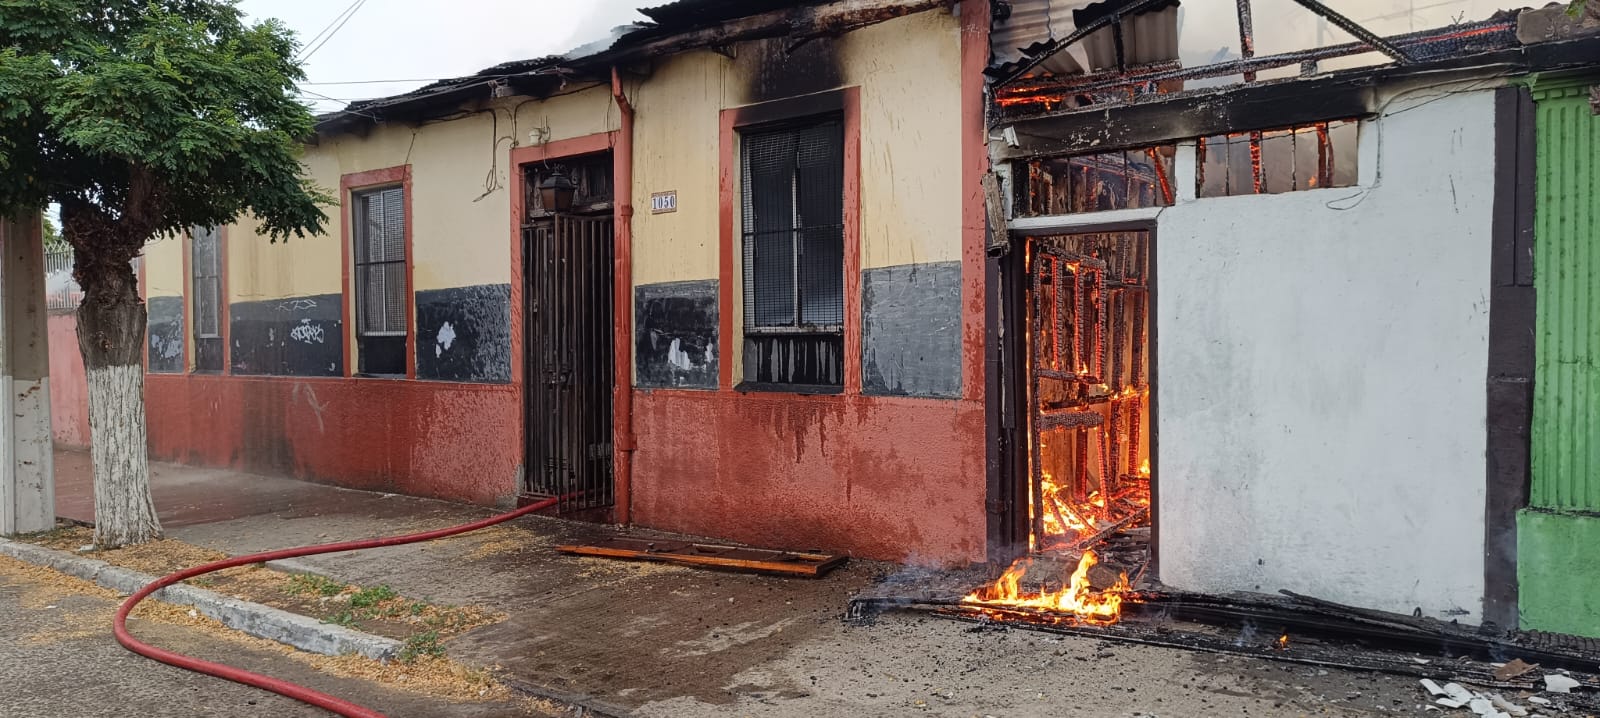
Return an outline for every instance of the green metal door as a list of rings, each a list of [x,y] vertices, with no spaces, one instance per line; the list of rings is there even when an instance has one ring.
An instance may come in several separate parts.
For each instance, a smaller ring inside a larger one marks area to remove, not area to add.
[[[1518,518],[1518,565],[1521,623],[1529,628],[1600,637],[1600,120],[1591,109],[1588,88],[1600,79],[1537,81],[1532,92],[1536,105],[1536,165],[1534,263],[1537,302],[1530,505]]]

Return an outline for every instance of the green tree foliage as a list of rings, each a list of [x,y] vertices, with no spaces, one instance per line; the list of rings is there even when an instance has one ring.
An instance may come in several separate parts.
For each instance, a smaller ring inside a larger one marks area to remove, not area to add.
[[[51,252],[62,251],[67,248],[65,241],[60,235],[59,230],[48,215],[43,217],[43,237],[46,250]]]
[[[0,217],[23,216],[59,203],[62,237],[74,252],[74,277],[85,293],[77,317],[80,350],[88,370],[96,503],[96,544],[111,547],[149,540],[160,533],[148,487],[141,367],[147,317],[130,264],[150,238],[191,228],[226,224],[252,214],[272,241],[321,231],[329,198],[305,178],[299,158],[302,142],[314,134],[314,116],[295,99],[295,83],[303,78],[292,33],[275,21],[247,24],[232,0],[0,0]]]
[[[79,249],[73,225],[87,222],[136,244],[163,232],[226,223],[247,212],[256,215],[273,239],[319,231],[326,218],[318,205],[327,199],[302,176],[298,155],[301,141],[313,134],[314,117],[295,98],[294,85],[304,74],[293,58],[296,47],[292,33],[274,20],[249,25],[229,0],[0,0],[0,215],[32,211],[52,201],[61,203],[65,237]]]

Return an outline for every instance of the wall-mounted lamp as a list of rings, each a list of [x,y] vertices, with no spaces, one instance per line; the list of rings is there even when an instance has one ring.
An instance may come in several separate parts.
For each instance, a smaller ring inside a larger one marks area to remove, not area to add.
[[[543,206],[546,211],[557,212],[566,211],[571,208],[577,187],[575,183],[558,168],[552,170],[549,175],[538,185]]]

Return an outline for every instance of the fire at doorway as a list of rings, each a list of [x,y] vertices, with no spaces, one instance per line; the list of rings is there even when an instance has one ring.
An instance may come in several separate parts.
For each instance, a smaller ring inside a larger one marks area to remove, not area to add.
[[[1150,231],[1138,230],[1029,237],[1026,247],[1026,342],[1029,555],[1017,560],[997,581],[968,595],[967,603],[999,607],[1034,609],[1073,616],[1087,623],[1115,622],[1121,605],[1148,568],[1151,525],[1149,314],[1150,310]]]

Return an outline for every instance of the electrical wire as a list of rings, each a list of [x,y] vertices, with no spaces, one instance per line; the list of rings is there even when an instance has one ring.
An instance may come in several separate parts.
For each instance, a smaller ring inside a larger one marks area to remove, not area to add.
[[[306,49],[296,59],[301,62],[307,61],[336,35],[338,31],[344,27],[357,11],[363,7],[367,0],[354,0],[349,9],[342,15],[342,19],[336,17],[337,25],[331,26],[331,31],[327,31],[327,35],[321,39],[321,42],[312,47],[309,42]]]
[[[359,0],[352,0],[351,5],[348,6],[337,15],[314,36],[302,46],[296,57],[302,55],[308,47],[314,44],[326,34],[345,14],[350,12],[353,7],[361,1]]]

